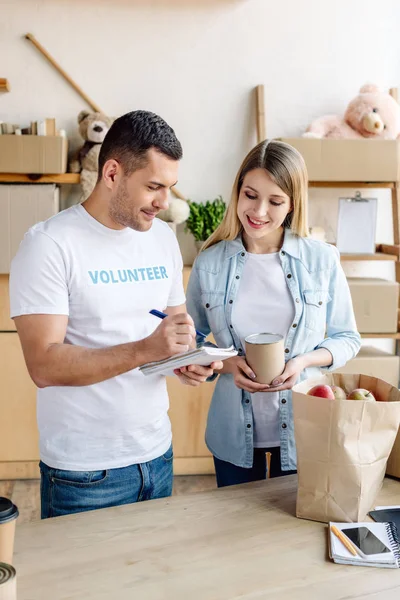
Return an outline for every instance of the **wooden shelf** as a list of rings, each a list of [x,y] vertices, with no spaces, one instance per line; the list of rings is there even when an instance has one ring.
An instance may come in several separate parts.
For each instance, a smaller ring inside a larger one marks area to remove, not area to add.
[[[341,261],[394,261],[392,262],[400,261],[400,245],[376,244],[375,253],[359,254],[341,254],[340,257]]]
[[[396,185],[395,182],[369,182],[339,181],[309,181],[309,187],[320,188],[373,188],[394,189]]]
[[[397,261],[397,256],[393,254],[388,254],[381,252],[377,252],[373,254],[340,254],[341,261]]]
[[[369,338],[374,339],[372,338],[381,339],[396,339],[394,340],[400,339],[400,332],[396,332],[398,333],[360,333],[361,338]]]
[[[42,183],[65,184],[78,184],[80,181],[80,174],[71,173],[42,175],[37,175],[0,173],[0,183]]]

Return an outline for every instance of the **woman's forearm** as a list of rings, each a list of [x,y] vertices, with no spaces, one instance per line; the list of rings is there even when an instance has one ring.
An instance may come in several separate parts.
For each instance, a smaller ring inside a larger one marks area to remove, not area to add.
[[[234,369],[234,365],[236,357],[232,357],[232,358],[224,360],[223,363],[223,368],[218,372],[221,374],[225,374],[232,373],[233,369]]]
[[[301,361],[303,370],[307,368],[315,366],[318,367],[326,367],[331,365],[333,361],[333,357],[329,350],[325,348],[319,348],[319,349],[306,353],[298,357]]]

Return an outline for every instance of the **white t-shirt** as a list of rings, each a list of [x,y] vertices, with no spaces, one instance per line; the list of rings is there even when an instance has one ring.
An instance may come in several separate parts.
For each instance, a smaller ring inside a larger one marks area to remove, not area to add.
[[[279,252],[270,254],[247,254],[246,262],[244,267],[236,300],[233,307],[232,322],[235,330],[240,337],[243,349],[245,348],[245,337],[255,333],[276,333],[281,335],[285,338],[294,318],[295,312],[294,303],[289,291],[279,257]],[[280,445],[279,409],[279,392],[274,392],[251,393],[254,425],[254,447],[263,448],[276,447]]]
[[[12,263],[10,278],[11,317],[30,314],[60,314],[69,316],[65,343],[97,349],[140,340],[151,334],[161,321],[148,313],[153,308],[162,311],[168,306],[177,306],[185,302],[182,279],[182,260],[176,237],[166,223],[156,219],[148,232],[138,232],[131,229],[115,230],[106,227],[90,216],[83,206],[76,205],[31,228],[26,234]],[[42,461],[54,468],[83,471],[117,468],[148,461],[164,454],[171,443],[171,427],[167,412],[169,407],[165,376],[145,376],[137,369],[93,385],[74,387],[48,387],[37,391],[37,414],[40,437],[40,453]]]

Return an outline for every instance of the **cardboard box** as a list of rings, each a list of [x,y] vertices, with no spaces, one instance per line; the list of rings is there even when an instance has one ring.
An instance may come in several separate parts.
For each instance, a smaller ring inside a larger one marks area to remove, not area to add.
[[[13,135],[0,135],[0,172],[7,173],[48,174],[60,174],[67,172],[68,142],[65,137],[57,136]]]
[[[313,139],[301,138],[279,138],[296,148],[302,155],[306,163],[310,181],[351,181],[374,182],[391,182],[400,180],[400,142],[396,140],[369,140],[365,139],[353,140]]]
[[[55,184],[30,184],[12,185],[0,184],[0,273],[5,274],[9,273],[11,260],[15,254],[24,235],[29,228],[39,222],[47,219],[59,211],[59,190]]]
[[[356,373],[375,377],[383,380],[398,389],[399,384],[400,366],[400,357],[370,346],[366,346],[361,348],[357,356],[351,360],[344,366],[336,370],[337,373],[351,374]]]
[[[16,328],[14,322],[10,317],[9,289],[9,276],[4,274],[0,274],[0,332],[16,331]]]
[[[353,304],[357,327],[359,333],[393,333],[397,332],[399,293],[399,284],[395,282],[382,279],[364,278],[348,278],[349,285]]]
[[[8,463],[31,461],[39,459],[38,429],[36,419],[36,387],[30,377],[25,362],[18,334],[14,333],[0,333],[0,378],[1,384],[0,407],[1,411],[0,426],[0,463],[3,468]]]

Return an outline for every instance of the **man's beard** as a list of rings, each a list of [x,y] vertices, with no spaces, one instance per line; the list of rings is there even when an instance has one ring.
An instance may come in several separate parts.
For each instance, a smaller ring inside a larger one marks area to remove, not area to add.
[[[122,181],[115,195],[111,200],[109,210],[110,217],[117,223],[125,227],[128,227],[134,230],[143,232],[148,230],[152,224],[150,222],[148,225],[140,220],[138,211],[136,215],[132,211],[132,202],[129,198],[125,182]]]

